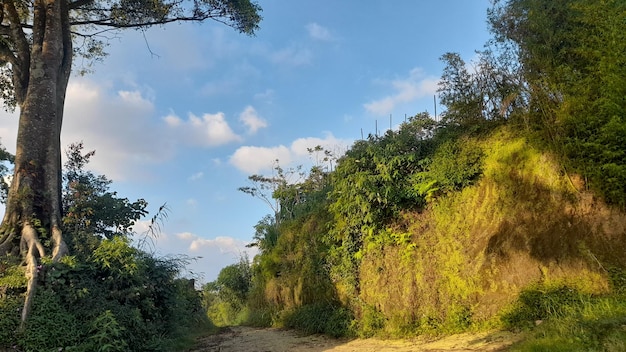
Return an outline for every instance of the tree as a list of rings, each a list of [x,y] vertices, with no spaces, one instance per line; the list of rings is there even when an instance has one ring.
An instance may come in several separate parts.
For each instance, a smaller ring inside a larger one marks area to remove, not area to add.
[[[103,238],[110,239],[116,236],[126,236],[131,233],[131,229],[135,222],[148,213],[146,209],[147,203],[143,198],[131,203],[127,198],[118,198],[117,192],[109,190],[112,182],[103,175],[95,175],[84,168],[89,162],[91,157],[95,155],[95,150],[83,154],[83,142],[71,144],[65,152],[67,160],[63,168],[63,189],[62,193],[63,214],[63,225],[66,233],[70,234],[68,241],[68,246],[73,255],[79,257],[89,256]]]
[[[12,165],[14,161],[15,156],[7,151],[4,146],[0,145],[0,202],[5,204],[8,195],[9,185],[7,179],[10,175],[11,170],[7,164]]]
[[[508,44],[516,48],[523,76],[529,91],[529,112],[539,128],[547,134],[553,148],[562,158],[567,168],[584,176],[589,186],[599,192],[607,202],[626,208],[626,119],[626,84],[623,78],[626,73],[626,30],[626,2],[619,0],[594,1],[574,0],[511,0],[496,2],[489,15],[489,22],[497,41]]]
[[[62,233],[61,170],[60,136],[66,91],[74,55],[81,55],[89,59],[101,57],[103,44],[101,34],[127,28],[145,28],[166,23],[187,21],[200,22],[211,19],[225,24],[252,36],[260,21],[260,6],[250,0],[117,0],[109,1],[87,0],[34,0],[29,2],[5,0],[0,11],[0,91],[6,107],[18,107],[20,111],[14,173],[8,196],[5,215],[0,226],[0,254],[22,258],[26,266],[26,274],[29,281],[22,320],[27,317],[34,293],[39,258],[50,254],[55,261],[69,252]],[[82,40],[81,45],[73,46],[76,40]],[[41,241],[41,236],[46,236],[50,241]]]
[[[251,186],[238,187],[238,190],[261,200],[270,207],[274,213],[275,223],[278,224],[283,220],[293,218],[294,207],[303,201],[302,197],[303,193],[299,186],[305,175],[301,165],[295,168],[283,169],[277,160],[275,160],[272,176],[266,176],[255,174],[248,177]]]
[[[483,121],[500,121],[508,119],[520,110],[524,111],[526,103],[524,92],[523,81],[518,73],[519,67],[515,62],[516,58],[505,48],[489,48],[477,53],[478,57],[474,65],[474,72],[469,71],[465,62],[458,53],[446,53],[440,59],[446,63],[439,85],[440,101],[448,109],[442,114],[446,122],[467,126],[474,125]]]

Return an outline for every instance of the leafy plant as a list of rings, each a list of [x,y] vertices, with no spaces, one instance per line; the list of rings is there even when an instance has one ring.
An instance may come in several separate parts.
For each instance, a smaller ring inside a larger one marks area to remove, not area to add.
[[[336,305],[321,302],[313,304],[305,305],[297,308],[292,312],[288,314],[285,320],[285,327],[294,328],[305,333],[310,334],[322,333],[334,337],[340,337],[349,336],[351,332],[350,327],[353,318],[351,312],[346,308]]]
[[[90,335],[87,342],[94,351],[103,352],[111,352],[126,351],[128,347],[126,341],[122,339],[122,331],[125,329],[119,325],[114,315],[110,310],[106,310],[92,321]]]

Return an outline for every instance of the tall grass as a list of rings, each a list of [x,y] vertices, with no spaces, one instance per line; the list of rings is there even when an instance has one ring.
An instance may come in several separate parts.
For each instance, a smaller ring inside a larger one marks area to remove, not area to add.
[[[546,291],[532,290],[522,292],[516,308],[503,318],[509,327],[527,328],[533,325],[538,325],[530,331],[528,338],[512,347],[512,351],[532,352],[549,351],[602,351],[611,352],[626,351],[626,296],[613,294],[608,296],[596,297],[573,290],[566,287],[562,287]]]

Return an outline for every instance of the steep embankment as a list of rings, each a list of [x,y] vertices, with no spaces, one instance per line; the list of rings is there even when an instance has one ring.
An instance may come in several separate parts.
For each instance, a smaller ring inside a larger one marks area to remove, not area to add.
[[[626,215],[605,205],[586,189],[581,179],[566,173],[553,158],[530,145],[525,139],[503,129],[484,139],[471,142],[484,151],[482,176],[476,183],[460,191],[441,195],[429,203],[423,212],[404,212],[401,220],[392,227],[396,237],[403,235],[404,239],[393,245],[386,243],[365,243],[366,250],[360,265],[360,299],[365,307],[361,313],[362,321],[380,322],[380,327],[393,334],[404,331],[444,329],[448,327],[452,330],[471,323],[488,321],[507,309],[523,289],[531,286],[556,287],[563,285],[589,293],[603,293],[610,289],[609,273],[615,268],[626,268]]]

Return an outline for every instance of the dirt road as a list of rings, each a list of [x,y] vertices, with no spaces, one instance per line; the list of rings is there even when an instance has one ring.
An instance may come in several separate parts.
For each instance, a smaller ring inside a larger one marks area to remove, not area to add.
[[[507,332],[497,332],[474,334],[463,334],[451,336],[435,341],[413,340],[345,339],[334,339],[318,335],[302,336],[293,331],[274,329],[261,329],[246,327],[234,327],[224,329],[221,333],[200,339],[196,348],[191,352],[285,352],[289,351],[300,352],[320,352],[324,351],[343,352],[397,352],[420,351],[428,352],[441,351],[504,351],[519,337]]]

